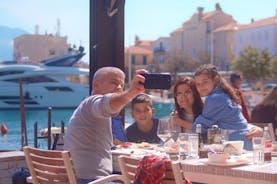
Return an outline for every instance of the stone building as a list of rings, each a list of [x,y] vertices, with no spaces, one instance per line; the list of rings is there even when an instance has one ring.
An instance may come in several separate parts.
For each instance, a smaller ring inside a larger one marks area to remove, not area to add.
[[[50,35],[29,34],[25,34],[14,39],[14,60],[15,60],[19,63],[24,63],[37,64],[41,62],[43,60],[48,59],[59,56],[63,54],[67,53],[70,46],[67,42],[67,37],[54,36],[50,34]]]

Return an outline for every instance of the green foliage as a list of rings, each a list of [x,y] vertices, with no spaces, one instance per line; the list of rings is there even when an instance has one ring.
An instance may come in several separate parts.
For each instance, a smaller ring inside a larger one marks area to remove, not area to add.
[[[271,59],[271,65],[270,65],[272,72],[273,76],[277,76],[277,56],[275,56],[275,57]]]
[[[263,51],[262,49],[261,55],[261,59],[259,63],[260,70],[261,74],[261,78],[268,78],[272,77],[271,66],[271,57],[269,52],[265,49]]]
[[[210,60],[209,57],[209,55],[205,53],[201,53],[198,55],[200,59],[200,61],[195,60],[195,59],[185,52],[183,51],[172,51],[167,53],[166,54],[166,62],[164,68],[163,66],[163,71],[165,72],[169,72],[173,74],[175,74],[179,72],[193,72],[198,66],[207,62],[208,64]]]
[[[268,78],[272,77],[271,61],[271,57],[268,51],[264,49],[260,54],[257,48],[249,46],[249,47],[244,48],[239,57],[236,58],[232,63],[232,69],[236,71],[241,71],[243,74],[244,78],[251,80],[254,80]]]

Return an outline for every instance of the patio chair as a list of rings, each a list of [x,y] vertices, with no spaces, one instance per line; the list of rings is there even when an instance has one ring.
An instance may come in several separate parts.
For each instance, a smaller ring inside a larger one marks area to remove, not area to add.
[[[77,182],[72,160],[71,160],[69,151],[45,150],[25,146],[23,149],[24,151],[26,160],[31,176],[27,178],[27,183],[42,184],[52,184],[59,183],[59,184],[63,183],[76,184]],[[110,175],[89,183],[90,184],[103,184],[109,181],[119,181],[124,183],[124,177],[121,175]]]
[[[122,155],[118,157],[119,166],[123,176],[125,177],[125,180],[127,184],[133,184],[135,179],[136,170],[139,164],[139,158],[137,158],[130,156],[124,155]],[[166,164],[166,174],[162,181],[162,184],[174,184],[176,183],[174,177],[173,171],[170,163]]]
[[[180,162],[178,161],[173,161],[171,164],[171,165],[173,172],[176,183],[177,184],[184,184],[184,182],[185,182],[183,178],[184,178]]]

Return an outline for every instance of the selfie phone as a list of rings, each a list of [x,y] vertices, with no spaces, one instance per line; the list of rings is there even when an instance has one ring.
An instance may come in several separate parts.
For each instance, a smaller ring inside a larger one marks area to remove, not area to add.
[[[171,85],[171,75],[167,74],[151,73],[147,74],[142,74],[145,78],[145,80],[144,85],[145,89],[170,89]]]

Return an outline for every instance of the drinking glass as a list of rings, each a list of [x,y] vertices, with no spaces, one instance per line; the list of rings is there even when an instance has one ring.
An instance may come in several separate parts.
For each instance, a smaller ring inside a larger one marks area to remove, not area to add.
[[[229,138],[230,130],[226,129],[221,129],[221,143],[223,143],[229,140]]]
[[[253,149],[253,163],[256,164],[263,164],[264,162],[264,149],[263,138],[261,137],[253,137],[252,141]]]
[[[159,122],[157,130],[157,134],[158,136],[163,142],[170,137],[170,129],[169,124],[167,119],[160,119]]]
[[[188,133],[179,133],[177,141],[179,145],[179,159],[181,160],[185,160],[187,156],[189,151],[188,138]]]
[[[171,136],[173,141],[176,142],[178,138],[178,134],[181,132],[181,126],[177,124],[177,120],[176,122],[177,116],[171,115],[168,120],[169,121],[170,131]]]
[[[189,147],[188,158],[191,159],[198,159],[199,157],[198,153],[199,149],[198,151],[199,147],[199,141],[198,134],[193,133],[189,133],[191,134],[188,134],[188,143]]]

